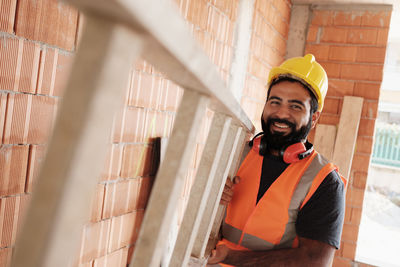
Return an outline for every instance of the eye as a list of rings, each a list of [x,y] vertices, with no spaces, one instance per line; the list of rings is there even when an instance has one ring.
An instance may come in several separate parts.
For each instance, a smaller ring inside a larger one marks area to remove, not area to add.
[[[280,103],[280,101],[276,100],[272,100],[274,99],[270,100],[267,102],[271,105],[279,105]]]
[[[297,111],[300,111],[304,108],[300,105],[296,104],[292,104],[291,107],[293,109]]]

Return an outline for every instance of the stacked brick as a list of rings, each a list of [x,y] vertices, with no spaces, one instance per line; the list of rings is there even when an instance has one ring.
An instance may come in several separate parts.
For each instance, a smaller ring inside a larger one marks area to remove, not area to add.
[[[260,0],[256,0],[254,10],[251,41],[248,70],[247,71],[246,82],[241,102],[243,108],[258,130],[261,130],[260,120],[266,97],[267,92],[266,87],[269,70],[273,67],[278,65],[284,61],[288,36],[291,7],[291,1],[287,0],[276,0],[270,1]]]
[[[359,96],[364,98],[364,102],[357,139],[356,148],[348,184],[346,211],[341,247],[335,256],[334,266],[352,266],[355,256],[363,199],[372,147],[375,121],[377,116],[379,93],[382,77],[391,11],[374,7],[352,8],[338,6],[333,9],[320,8],[313,10],[311,25],[309,26],[306,47],[306,52],[313,53],[326,70],[329,78],[329,88],[320,122],[324,124],[338,125],[344,96]],[[341,114],[346,117],[352,114]]]
[[[20,228],[35,180],[44,157],[47,143],[54,123],[56,112],[66,78],[68,74],[73,51],[75,46],[75,38],[78,19],[78,13],[65,5],[49,0],[38,1],[18,0],[5,0],[0,2],[0,138],[1,142],[0,151],[0,266],[7,266],[10,262],[12,250],[15,244],[17,232]],[[58,30],[60,33],[51,33]]]
[[[132,255],[155,174],[154,155],[155,151],[154,142],[155,137],[170,137],[177,109],[184,91],[145,61],[139,60],[132,68],[127,85],[127,89],[124,104],[115,116],[114,123],[111,133],[111,143],[107,160],[98,184],[96,198],[94,199],[90,222],[84,226],[81,245],[79,255],[73,265],[78,266],[126,266]],[[185,0],[176,2],[177,7],[187,23],[194,36],[226,82],[229,82],[229,72],[233,48],[233,27],[236,17],[237,1],[212,1]],[[213,113],[208,110],[201,123],[201,130],[198,134],[196,145],[179,203],[178,224],[183,214],[205,142]]]

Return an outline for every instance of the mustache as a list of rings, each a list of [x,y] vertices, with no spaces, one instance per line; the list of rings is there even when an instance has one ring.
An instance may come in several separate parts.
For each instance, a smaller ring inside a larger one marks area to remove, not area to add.
[[[295,129],[296,125],[293,123],[289,121],[284,119],[274,118],[270,118],[267,123],[269,124],[267,125],[270,125],[274,123],[280,123],[288,125],[290,128]]]

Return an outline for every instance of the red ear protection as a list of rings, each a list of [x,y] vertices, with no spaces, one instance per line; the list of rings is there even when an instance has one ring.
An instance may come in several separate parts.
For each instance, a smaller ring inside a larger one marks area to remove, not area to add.
[[[303,143],[299,142],[300,143],[296,143],[289,146],[283,151],[283,158],[284,162],[288,163],[292,163],[296,162],[305,157],[306,156],[300,156],[307,151],[305,146]]]
[[[299,142],[291,145],[287,147],[288,148],[280,150],[280,154],[282,157],[284,162],[289,164],[292,163],[296,162],[306,157],[312,153],[313,151],[313,146],[309,143],[307,144],[311,146],[307,149],[304,143]],[[264,154],[266,150],[266,144],[263,144],[262,140],[262,136],[259,135],[263,133],[259,133],[249,142],[249,146],[251,146],[253,150],[260,154],[260,155],[264,155]]]

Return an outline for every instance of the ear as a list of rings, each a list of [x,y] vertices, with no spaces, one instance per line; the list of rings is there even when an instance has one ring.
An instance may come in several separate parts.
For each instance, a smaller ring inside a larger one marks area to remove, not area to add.
[[[316,125],[321,113],[320,111],[315,111],[317,112],[313,113],[312,118],[312,127],[310,128],[314,128]]]

